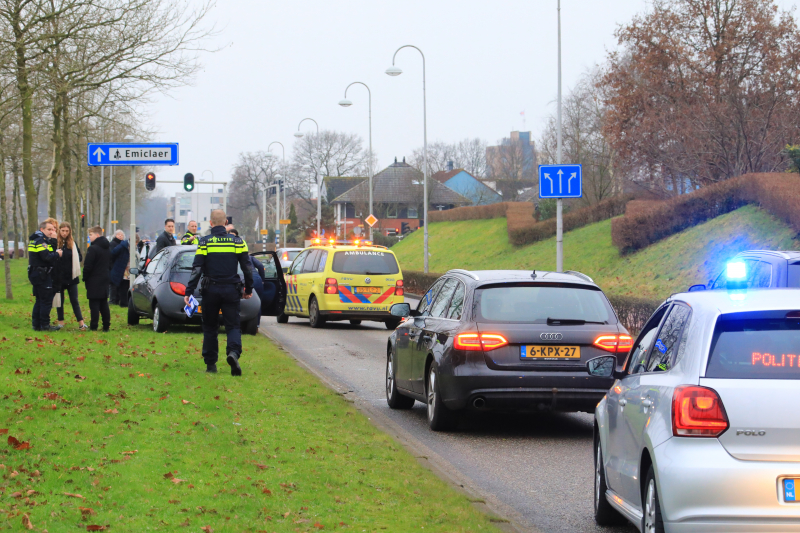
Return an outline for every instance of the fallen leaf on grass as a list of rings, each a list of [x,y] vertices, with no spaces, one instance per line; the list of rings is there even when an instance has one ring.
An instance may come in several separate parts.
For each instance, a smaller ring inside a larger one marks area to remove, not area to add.
[[[203,531],[206,533],[213,533],[214,530],[209,526],[202,526],[201,529]]]
[[[272,493],[270,489],[264,488],[262,491],[263,494],[272,495]]]
[[[117,414],[118,414],[118,410],[115,408],[113,409],[108,409],[104,411],[104,413]]]
[[[168,473],[164,474],[164,478],[168,479],[172,479],[174,477],[172,473],[173,472],[166,472]]]
[[[120,453],[123,455],[132,455],[137,453],[139,451],[137,450],[133,450],[129,451],[124,451]]]
[[[289,511],[285,513],[284,513],[283,517],[286,518],[292,513]]]
[[[179,526],[184,527],[191,525],[188,519],[186,521],[180,524],[179,525]]]
[[[0,429],[0,435],[5,434],[7,434],[9,431],[9,429]]]
[[[37,491],[32,489],[30,489],[26,491],[26,495],[28,495],[29,496],[37,493]]]
[[[100,531],[107,530],[108,526],[100,525],[87,525],[86,530],[89,531]]]
[[[74,375],[75,379],[81,381],[86,379],[87,378],[78,374]]]
[[[77,361],[82,362],[85,360],[85,356],[81,356],[76,358]]]
[[[168,503],[173,504],[177,504],[181,502],[178,500],[168,500]]]
[[[79,494],[75,494],[66,492],[62,494],[66,495],[65,496],[77,498],[81,499],[85,499],[85,497]]]
[[[187,480],[173,477],[171,480],[174,484],[179,484],[182,482],[186,482]]]
[[[30,442],[21,442],[13,436],[8,436],[8,444],[12,446],[17,450],[23,450],[31,448]]]
[[[81,514],[85,516],[96,515],[97,513],[92,508],[84,507],[78,507],[78,508],[81,512]]]
[[[321,530],[322,529],[324,529],[324,527],[320,522],[319,524],[318,522],[314,524],[314,528],[315,527]]]
[[[45,398],[51,400],[55,400],[59,398],[59,397],[58,393],[52,392],[50,393],[45,393]]]
[[[191,402],[186,400],[182,400],[182,403],[185,405],[191,403]]]
[[[28,514],[27,513],[23,515],[22,519],[22,523],[25,528],[29,530],[35,529],[34,528],[33,524],[32,524]]]
[[[255,466],[260,469],[263,470],[269,468],[268,465],[263,464],[255,463]]]
[[[18,498],[22,497],[22,493],[20,492],[15,492],[9,495],[13,498]]]

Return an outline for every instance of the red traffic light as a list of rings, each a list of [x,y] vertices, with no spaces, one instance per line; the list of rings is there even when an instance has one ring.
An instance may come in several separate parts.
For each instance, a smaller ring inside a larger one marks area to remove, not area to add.
[[[146,174],[145,186],[146,190],[151,191],[155,189],[156,185],[156,175],[152,172],[150,172]]]

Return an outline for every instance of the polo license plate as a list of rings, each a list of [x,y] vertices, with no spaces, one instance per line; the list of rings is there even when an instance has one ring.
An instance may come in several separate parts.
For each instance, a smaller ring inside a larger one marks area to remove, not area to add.
[[[797,494],[796,487],[800,486],[800,478],[784,478],[782,481],[782,489],[783,493],[784,501],[788,503],[800,503],[800,499]]]
[[[536,345],[524,345],[520,347],[520,359],[567,360],[580,360],[580,346]]]
[[[378,287],[368,287],[364,286],[366,287],[355,287],[355,291],[356,293],[367,294],[380,294],[382,290]]]

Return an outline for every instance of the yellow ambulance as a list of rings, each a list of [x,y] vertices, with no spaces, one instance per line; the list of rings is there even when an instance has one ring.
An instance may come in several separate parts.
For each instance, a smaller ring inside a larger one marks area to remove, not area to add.
[[[277,318],[278,323],[287,323],[290,316],[308,317],[311,327],[317,328],[324,327],[326,322],[347,320],[356,325],[365,320],[382,322],[392,331],[402,320],[389,314],[392,304],[404,302],[403,276],[394,253],[385,247],[374,245],[368,241],[354,241],[350,243],[338,243],[334,240],[322,241],[315,239],[310,246],[297,255],[286,275],[287,295],[284,313]]]

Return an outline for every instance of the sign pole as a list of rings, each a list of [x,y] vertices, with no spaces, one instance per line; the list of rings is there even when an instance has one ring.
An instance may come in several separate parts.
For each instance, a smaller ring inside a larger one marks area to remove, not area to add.
[[[276,251],[279,246],[280,230],[280,180],[276,180],[275,184],[276,212],[276,226],[275,243]]]
[[[266,220],[267,200],[267,187],[265,183],[264,194],[263,193],[262,215],[262,233],[262,251],[266,253],[267,239],[267,233],[264,232],[267,228]]]
[[[129,245],[130,261],[130,268],[136,268],[137,262],[136,263],[137,249],[135,239],[136,232],[135,213],[136,200],[135,197],[135,179],[136,175],[135,171],[136,167],[131,165],[131,213]],[[131,288],[132,286],[132,280],[131,281]]]
[[[560,0],[558,0],[557,6],[558,16],[558,92],[557,115],[557,164],[561,166],[562,160],[562,84],[561,61],[561,31]],[[557,247],[556,268],[557,272],[563,272],[563,223],[562,219],[563,205],[563,200],[559,197],[557,200],[557,210],[556,214],[557,220],[557,232],[556,239]]]

